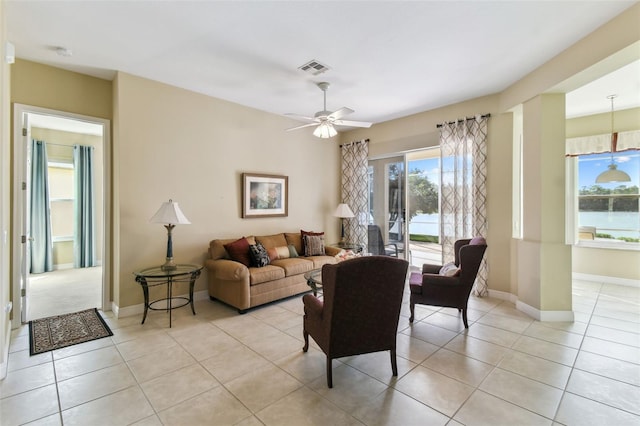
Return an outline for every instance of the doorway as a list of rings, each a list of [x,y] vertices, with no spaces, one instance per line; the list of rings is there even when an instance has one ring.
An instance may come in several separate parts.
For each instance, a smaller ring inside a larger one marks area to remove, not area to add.
[[[14,232],[14,282],[13,286],[14,302],[17,309],[13,319],[13,327],[18,326],[20,322],[96,307],[107,311],[111,294],[106,280],[107,252],[107,189],[109,121],[101,119],[24,105],[16,104],[14,108]]]

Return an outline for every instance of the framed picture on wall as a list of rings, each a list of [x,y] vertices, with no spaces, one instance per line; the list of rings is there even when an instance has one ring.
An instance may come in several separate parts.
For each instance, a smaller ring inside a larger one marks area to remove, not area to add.
[[[247,218],[270,217],[284,217],[288,216],[288,176],[261,174],[243,173],[242,208],[242,217]]]

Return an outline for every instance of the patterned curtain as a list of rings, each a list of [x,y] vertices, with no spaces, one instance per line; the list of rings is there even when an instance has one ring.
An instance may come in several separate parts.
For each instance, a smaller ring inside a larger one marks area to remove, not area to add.
[[[487,231],[486,202],[486,161],[487,117],[477,117],[450,123],[443,123],[440,128],[441,170],[441,227],[443,262],[447,263],[454,260],[453,248],[455,240],[477,236],[486,237]],[[473,294],[481,297],[487,295],[487,278],[488,266],[484,257],[473,290]]]
[[[344,219],[345,229],[345,238],[348,242],[361,244],[367,248],[367,231],[369,211],[368,204],[368,140],[362,140],[341,145],[342,161],[342,203],[348,204],[356,217]]]

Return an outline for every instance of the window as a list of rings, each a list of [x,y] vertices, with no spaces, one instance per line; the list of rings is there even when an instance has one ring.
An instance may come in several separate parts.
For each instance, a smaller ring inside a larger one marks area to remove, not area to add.
[[[50,212],[52,231],[52,238],[54,242],[69,241],[73,241],[73,223],[74,213],[73,209],[74,197],[74,173],[73,164],[69,163],[55,162],[49,162],[48,167],[50,199]]]
[[[573,162],[577,166],[575,192],[576,232],[578,244],[608,247],[633,248],[640,248],[640,212],[639,208],[640,164],[640,150],[628,150],[623,152],[607,153],[581,155]],[[606,170],[613,160],[618,169],[628,174],[631,178],[631,182],[596,183],[596,179],[599,174]]]

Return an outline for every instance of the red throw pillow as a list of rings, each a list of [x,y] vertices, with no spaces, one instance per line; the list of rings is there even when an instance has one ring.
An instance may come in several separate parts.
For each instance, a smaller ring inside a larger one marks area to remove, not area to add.
[[[249,244],[246,238],[242,236],[242,238],[235,241],[231,243],[224,245],[225,250],[226,250],[232,260],[239,262],[249,267],[251,263],[250,256],[250,249]]]

